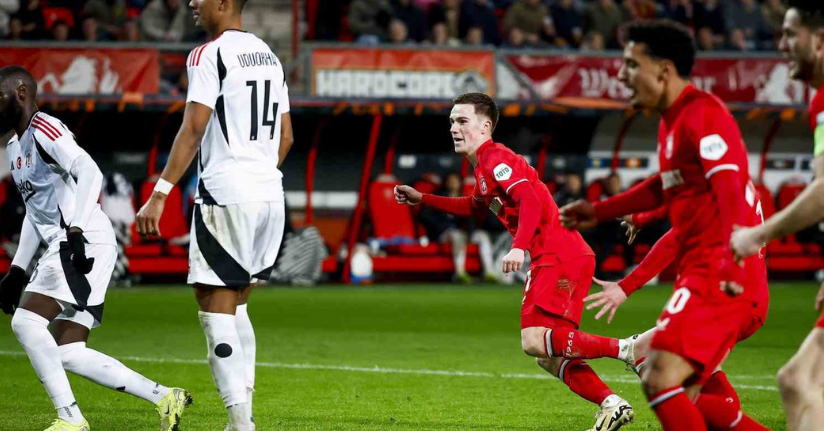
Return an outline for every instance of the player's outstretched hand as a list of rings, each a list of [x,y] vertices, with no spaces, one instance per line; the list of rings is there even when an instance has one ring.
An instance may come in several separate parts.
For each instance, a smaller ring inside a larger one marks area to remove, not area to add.
[[[159,222],[165,206],[166,195],[158,192],[154,192],[147,202],[141,207],[136,216],[137,232],[144,238],[150,236],[161,236]]]
[[[763,247],[766,242],[766,233],[763,229],[763,225],[747,228],[743,228],[734,224],[733,231],[731,236],[730,245],[735,255],[737,261],[755,254]]]
[[[519,271],[522,267],[525,259],[525,254],[523,249],[513,248],[503,257],[502,262],[502,266],[503,272],[506,276],[511,272],[515,272]]]
[[[19,304],[21,295],[26,285],[27,280],[25,270],[13,264],[4,278],[0,282],[0,308],[6,315],[13,315],[15,310]]]
[[[824,284],[823,282],[816,296],[815,304],[817,312],[822,310],[822,305],[824,305]]]
[[[423,194],[415,189],[409,186],[405,185],[401,185],[394,188],[395,199],[398,204],[404,204],[412,206],[417,205],[421,203]]]
[[[572,203],[566,205],[560,209],[560,216],[562,225],[568,229],[588,229],[594,227],[597,223],[594,206],[590,202],[580,199]]]
[[[633,243],[637,235],[642,229],[638,228],[633,224],[631,215],[626,215],[623,219],[621,226],[627,229],[625,234],[628,238],[627,242],[630,246]]]
[[[611,323],[618,308],[622,304],[627,300],[627,296],[617,282],[603,281],[593,277],[593,281],[602,287],[603,291],[588,295],[583,301],[588,302],[586,309],[590,310],[598,307],[602,307],[600,311],[596,314],[595,319],[599,320],[602,316],[608,312],[607,323]]]
[[[72,252],[71,258],[73,267],[82,274],[89,274],[92,270],[95,258],[86,258],[85,245],[85,240],[81,231],[76,228],[71,228],[67,235],[67,240]]]

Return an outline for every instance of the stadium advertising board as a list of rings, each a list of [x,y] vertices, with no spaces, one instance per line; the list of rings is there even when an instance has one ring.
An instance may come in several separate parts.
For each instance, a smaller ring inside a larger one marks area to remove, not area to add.
[[[621,57],[531,55],[510,55],[505,58],[521,76],[522,80],[531,85],[533,91],[543,100],[556,100],[566,98],[580,98],[610,101],[627,101],[631,93],[616,79],[622,63]],[[807,96],[804,85],[790,79],[788,62],[783,58],[704,58],[698,59],[693,72],[693,81],[699,88],[714,94],[726,102],[737,103],[759,103],[775,105],[801,104],[806,102]],[[531,92],[522,90],[517,92],[519,98],[529,98]]]
[[[31,48],[7,48],[0,51],[0,65],[18,64],[30,71],[37,80],[40,92],[63,95],[115,94],[127,92],[135,92],[149,94],[158,93],[160,72],[159,51],[152,49],[95,49]]]
[[[314,48],[311,54],[311,95],[321,97],[348,97],[406,99],[451,99],[464,92],[479,91],[495,95],[495,58],[491,51],[383,49],[356,48]]]

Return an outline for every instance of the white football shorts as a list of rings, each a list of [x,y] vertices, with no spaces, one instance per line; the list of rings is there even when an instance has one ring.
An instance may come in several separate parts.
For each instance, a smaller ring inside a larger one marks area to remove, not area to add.
[[[226,206],[201,204],[196,205],[192,223],[189,256],[189,270],[188,283],[241,289],[258,280],[268,280],[275,262],[284,232],[285,216],[284,202],[253,202]]]
[[[104,300],[117,258],[117,247],[113,245],[99,244],[85,244],[86,257],[95,259],[90,273],[85,275],[78,273],[71,263],[72,251],[67,241],[54,241],[38,261],[25,291],[38,293],[55,299],[64,310],[56,319],[73,321],[90,329],[99,326],[102,321]]]

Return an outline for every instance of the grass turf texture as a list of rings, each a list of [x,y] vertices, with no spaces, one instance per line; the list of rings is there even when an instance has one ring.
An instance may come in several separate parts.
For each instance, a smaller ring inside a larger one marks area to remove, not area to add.
[[[255,419],[259,430],[585,430],[592,426],[596,406],[576,397],[562,384],[542,371],[520,349],[519,325],[520,287],[481,286],[467,287],[431,284],[361,288],[339,287],[258,289],[252,296],[249,311],[258,337],[257,391],[254,398]],[[188,388],[196,399],[182,423],[182,430],[222,430],[227,418],[205,362],[205,340],[198,322],[193,294],[187,287],[151,288],[109,291],[103,327],[93,330],[89,345],[122,360],[126,365],[163,384]],[[818,286],[808,283],[788,284],[772,283],[773,300],[768,324],[754,337],[737,348],[724,367],[738,388],[745,411],[773,430],[786,430],[774,376],[779,367],[791,357],[816,320],[812,302]],[[0,318],[0,430],[45,430],[55,416],[51,404],[10,329],[8,315]],[[156,430],[157,416],[148,402],[104,388],[70,374],[77,401],[94,431]],[[621,307],[612,325],[593,321],[594,312],[584,313],[582,329],[593,333],[621,337],[651,328],[671,291],[669,285],[643,289]],[[652,412],[648,409],[634,374],[625,371],[619,361],[604,359],[589,361],[613,389],[636,407],[636,421],[627,430],[660,429]],[[181,359],[185,361],[160,363],[161,359]]]

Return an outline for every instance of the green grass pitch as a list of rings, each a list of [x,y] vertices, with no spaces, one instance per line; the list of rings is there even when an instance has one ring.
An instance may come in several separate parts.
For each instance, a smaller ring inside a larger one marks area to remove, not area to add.
[[[262,288],[253,293],[249,311],[256,330],[258,346],[257,391],[253,401],[258,430],[586,430],[592,426],[596,406],[577,398],[562,384],[541,371],[520,349],[519,328],[520,287],[493,286],[461,287],[437,284],[403,286],[288,288]],[[188,388],[196,400],[183,419],[182,430],[222,430],[227,418],[205,362],[206,350],[192,293],[187,287],[152,287],[108,292],[104,325],[91,333],[90,346],[120,359],[127,365],[162,384]],[[765,328],[735,350],[724,367],[741,394],[744,410],[773,430],[786,430],[774,373],[792,356],[814,323],[813,301],[817,286],[811,283],[773,284],[771,313]],[[10,329],[8,315],[0,318],[0,430],[44,430],[56,416],[48,399]],[[70,376],[76,398],[94,431],[156,430],[154,407],[141,400],[97,386],[81,378]],[[622,307],[612,325],[594,321],[594,312],[585,312],[581,329],[600,334],[623,337],[651,328],[671,291],[668,285],[641,290]],[[636,407],[636,421],[627,430],[660,430],[642,395],[637,379],[615,360],[603,359],[589,362],[612,388]]]

